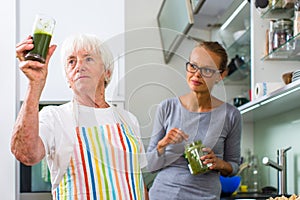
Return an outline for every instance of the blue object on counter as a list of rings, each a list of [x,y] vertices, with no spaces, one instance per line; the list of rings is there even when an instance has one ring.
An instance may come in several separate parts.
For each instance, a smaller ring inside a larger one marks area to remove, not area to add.
[[[240,176],[236,176],[228,177],[220,176],[220,180],[222,188],[222,196],[229,196],[236,191],[239,187],[241,182],[241,178]]]

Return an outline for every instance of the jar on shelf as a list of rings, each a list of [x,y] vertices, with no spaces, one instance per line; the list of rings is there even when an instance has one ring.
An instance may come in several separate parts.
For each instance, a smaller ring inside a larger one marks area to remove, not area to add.
[[[294,36],[297,36],[300,32],[300,0],[296,0],[294,10]]]
[[[283,8],[284,2],[284,0],[271,0],[271,3],[272,9],[279,8]]]
[[[274,45],[273,47],[274,35],[274,20],[270,20],[269,25],[268,40],[268,52],[269,54],[273,51]]]
[[[278,48],[280,48],[280,50],[287,51],[292,50],[294,49],[294,45],[293,42],[289,43],[287,43],[293,36],[293,21],[289,19],[278,19],[272,24],[274,25],[273,30],[273,48],[271,49],[275,50]]]
[[[274,9],[279,8],[287,8],[287,9],[295,7],[294,6],[294,0],[270,0],[272,8]]]

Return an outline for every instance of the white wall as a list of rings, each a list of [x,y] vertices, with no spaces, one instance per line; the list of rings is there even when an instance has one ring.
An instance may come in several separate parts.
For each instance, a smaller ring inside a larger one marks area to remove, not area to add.
[[[254,131],[255,153],[259,156],[260,162],[262,159],[262,157],[267,156],[275,162],[277,161],[277,149],[286,149],[291,145],[292,149],[286,152],[287,158],[287,190],[288,194],[299,194],[300,190],[300,147],[299,143],[300,139],[299,133],[300,127],[300,109],[298,108],[288,112],[281,114],[277,116],[273,116],[255,123],[254,127]],[[268,166],[261,166],[261,170],[262,182],[263,186],[270,185],[277,187],[277,170]]]
[[[195,44],[194,42],[185,38],[176,53],[168,64],[164,63],[162,48],[156,18],[163,0],[150,1],[142,0],[132,0],[126,2],[125,8],[126,22],[126,41],[125,45],[126,51],[126,102],[125,106],[138,117],[141,126],[144,139],[146,146],[151,134],[152,122],[157,104],[164,99],[174,96],[179,96],[189,91],[185,77],[185,63],[188,59],[190,53]],[[220,97],[225,101],[232,103],[232,97],[242,93],[243,91],[239,85],[224,88],[224,85],[220,85],[215,88]],[[188,34],[192,36],[204,40],[210,40],[212,35],[210,31],[195,29],[192,27]],[[140,9],[135,9],[135,6]]]
[[[59,45],[51,60],[49,66],[49,71],[46,85],[41,97],[41,101],[67,101],[72,98],[72,94],[65,79],[63,67],[60,58],[60,45],[67,36],[79,33],[87,33],[96,35],[107,44],[113,53],[116,63],[116,75],[120,75],[119,72],[124,72],[124,60],[121,56],[124,51],[124,1],[116,0],[112,0],[108,1],[104,0],[87,0],[83,1],[77,0],[53,0],[47,3],[47,6],[42,6],[41,2],[37,0],[29,0],[23,1],[19,0],[20,11],[18,17],[20,33],[17,40],[22,40],[30,34],[32,33],[32,27],[36,13],[44,13],[49,15],[56,19],[56,24],[51,43]],[[27,80],[23,74],[21,74],[21,92],[20,96],[23,100],[27,87]],[[117,94],[119,99],[125,98],[124,97],[123,91]],[[110,101],[113,97],[112,93],[107,93],[107,97]],[[114,87],[111,86],[107,91],[111,91]]]
[[[10,200],[16,199],[16,190],[15,186],[16,182],[16,172],[15,165],[16,167],[16,162],[10,151],[10,142],[12,130],[15,118],[16,106],[16,86],[15,41],[15,25],[16,4],[14,0],[9,1],[5,1],[5,3],[2,2],[0,8],[0,19],[1,35],[0,39],[1,49],[0,57],[1,63],[1,69],[2,73],[0,83],[1,98],[0,109],[0,131],[1,129],[0,150],[1,165],[0,172],[0,189],[1,199]]]
[[[13,30],[5,28],[1,29],[7,31],[6,35],[1,35],[1,39],[11,46],[10,56],[6,55],[0,60],[7,61],[4,58],[12,57],[13,64],[5,64],[2,66],[10,66],[13,72],[4,75],[4,84],[0,86],[6,87],[0,91],[9,91],[9,97],[8,102],[14,106],[17,103],[24,98],[27,87],[27,79],[19,70],[15,68],[15,44],[31,34],[33,24],[36,13],[45,13],[56,19],[56,25],[51,43],[59,45],[50,62],[47,82],[40,101],[52,102],[50,101],[60,102],[67,101],[72,98],[71,90],[69,89],[66,81],[64,75],[63,67],[60,61],[60,47],[62,42],[67,36],[78,33],[86,33],[95,34],[103,40],[109,47],[114,55],[115,63],[115,71],[113,75],[113,80],[116,84],[110,84],[107,90],[107,96],[108,100],[124,101],[124,88],[122,81],[118,83],[116,79],[121,79],[124,73],[125,68],[124,63],[124,26],[125,22],[124,17],[124,1],[116,0],[87,0],[83,1],[77,0],[55,0],[43,3],[37,0],[16,0],[19,13],[15,13],[15,8],[0,7],[10,14],[0,19],[5,23],[4,19],[10,19],[6,24],[0,27],[8,27],[13,26]],[[19,181],[19,177],[15,182],[15,166],[6,167],[5,165],[11,163],[1,162],[1,171],[6,174],[0,176],[1,187],[1,199],[10,200],[14,198],[5,197],[6,191],[10,195],[17,195],[18,191],[16,187]],[[8,111],[0,113],[9,113],[5,116],[8,120],[12,111],[11,123],[1,122],[1,126],[9,129],[3,132],[8,136],[2,140],[2,135],[0,142],[1,153],[9,151],[9,145],[11,133],[11,129],[15,120],[16,108],[12,109],[9,104],[1,104]],[[20,84],[15,84],[15,80],[16,72],[20,77]],[[21,194],[21,199],[33,199],[27,194]],[[20,93],[16,101],[16,87],[20,87]],[[13,170],[13,174],[8,174],[9,170]],[[14,83],[11,88],[7,83]],[[2,192],[3,186],[5,190],[7,185],[8,189]],[[15,28],[17,20],[17,35]],[[9,154],[11,158],[15,163],[13,156]],[[35,198],[40,198],[35,193]],[[14,180],[13,184],[9,183]],[[5,141],[5,145],[1,144]]]
[[[130,111],[136,115],[140,123],[142,134],[146,147],[150,136],[152,128],[152,122],[156,109],[156,105],[164,99],[175,96],[179,96],[189,91],[185,79],[185,63],[187,60],[194,43],[185,39],[175,55],[171,60],[169,64],[165,64],[160,39],[156,18],[163,0],[147,1],[149,0],[131,0],[126,2],[125,7],[126,24],[125,22],[126,36],[125,42],[126,54],[126,72],[125,76],[126,80],[126,98],[125,107]],[[193,30],[193,36],[199,36],[199,38],[206,39],[210,36],[207,32]]]

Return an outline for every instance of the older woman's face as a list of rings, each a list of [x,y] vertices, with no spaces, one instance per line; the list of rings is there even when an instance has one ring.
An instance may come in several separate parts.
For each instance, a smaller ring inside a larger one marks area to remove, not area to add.
[[[202,47],[198,47],[194,48],[190,56],[190,63],[194,64],[200,68],[206,68],[214,70],[218,70],[220,64],[221,58],[213,52],[209,51]],[[187,72],[186,76],[187,80],[187,82],[191,90],[195,92],[207,92],[211,91],[215,83],[221,78],[219,73],[217,72],[212,75],[212,77],[205,77],[201,75],[200,70],[197,70],[195,73]]]
[[[65,65],[66,73],[70,86],[74,91],[79,93],[96,92],[97,88],[99,88],[104,85],[104,80],[105,72],[104,65],[102,61],[100,56],[95,54],[91,52],[87,52],[86,50],[81,50],[77,52],[72,52],[68,57]]]

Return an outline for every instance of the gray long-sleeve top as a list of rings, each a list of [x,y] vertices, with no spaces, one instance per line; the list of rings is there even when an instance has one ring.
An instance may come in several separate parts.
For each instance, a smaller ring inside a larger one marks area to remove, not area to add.
[[[212,148],[216,156],[230,163],[233,169],[232,175],[236,174],[238,170],[240,159],[241,120],[240,112],[236,108],[229,104],[225,103],[209,112],[190,112],[181,105],[179,98],[172,98],[163,101],[158,107],[154,124],[152,135],[147,152],[148,166],[148,171],[159,171],[150,190],[150,200],[161,199],[220,199],[221,187],[219,179],[219,173],[216,171],[211,171],[205,174],[191,175],[188,168],[188,164],[186,160],[183,156],[185,145],[193,141],[201,140],[205,146]],[[164,155],[158,155],[156,147],[158,142],[173,128],[179,128],[189,135],[188,141],[180,144],[171,145],[167,146]]]

